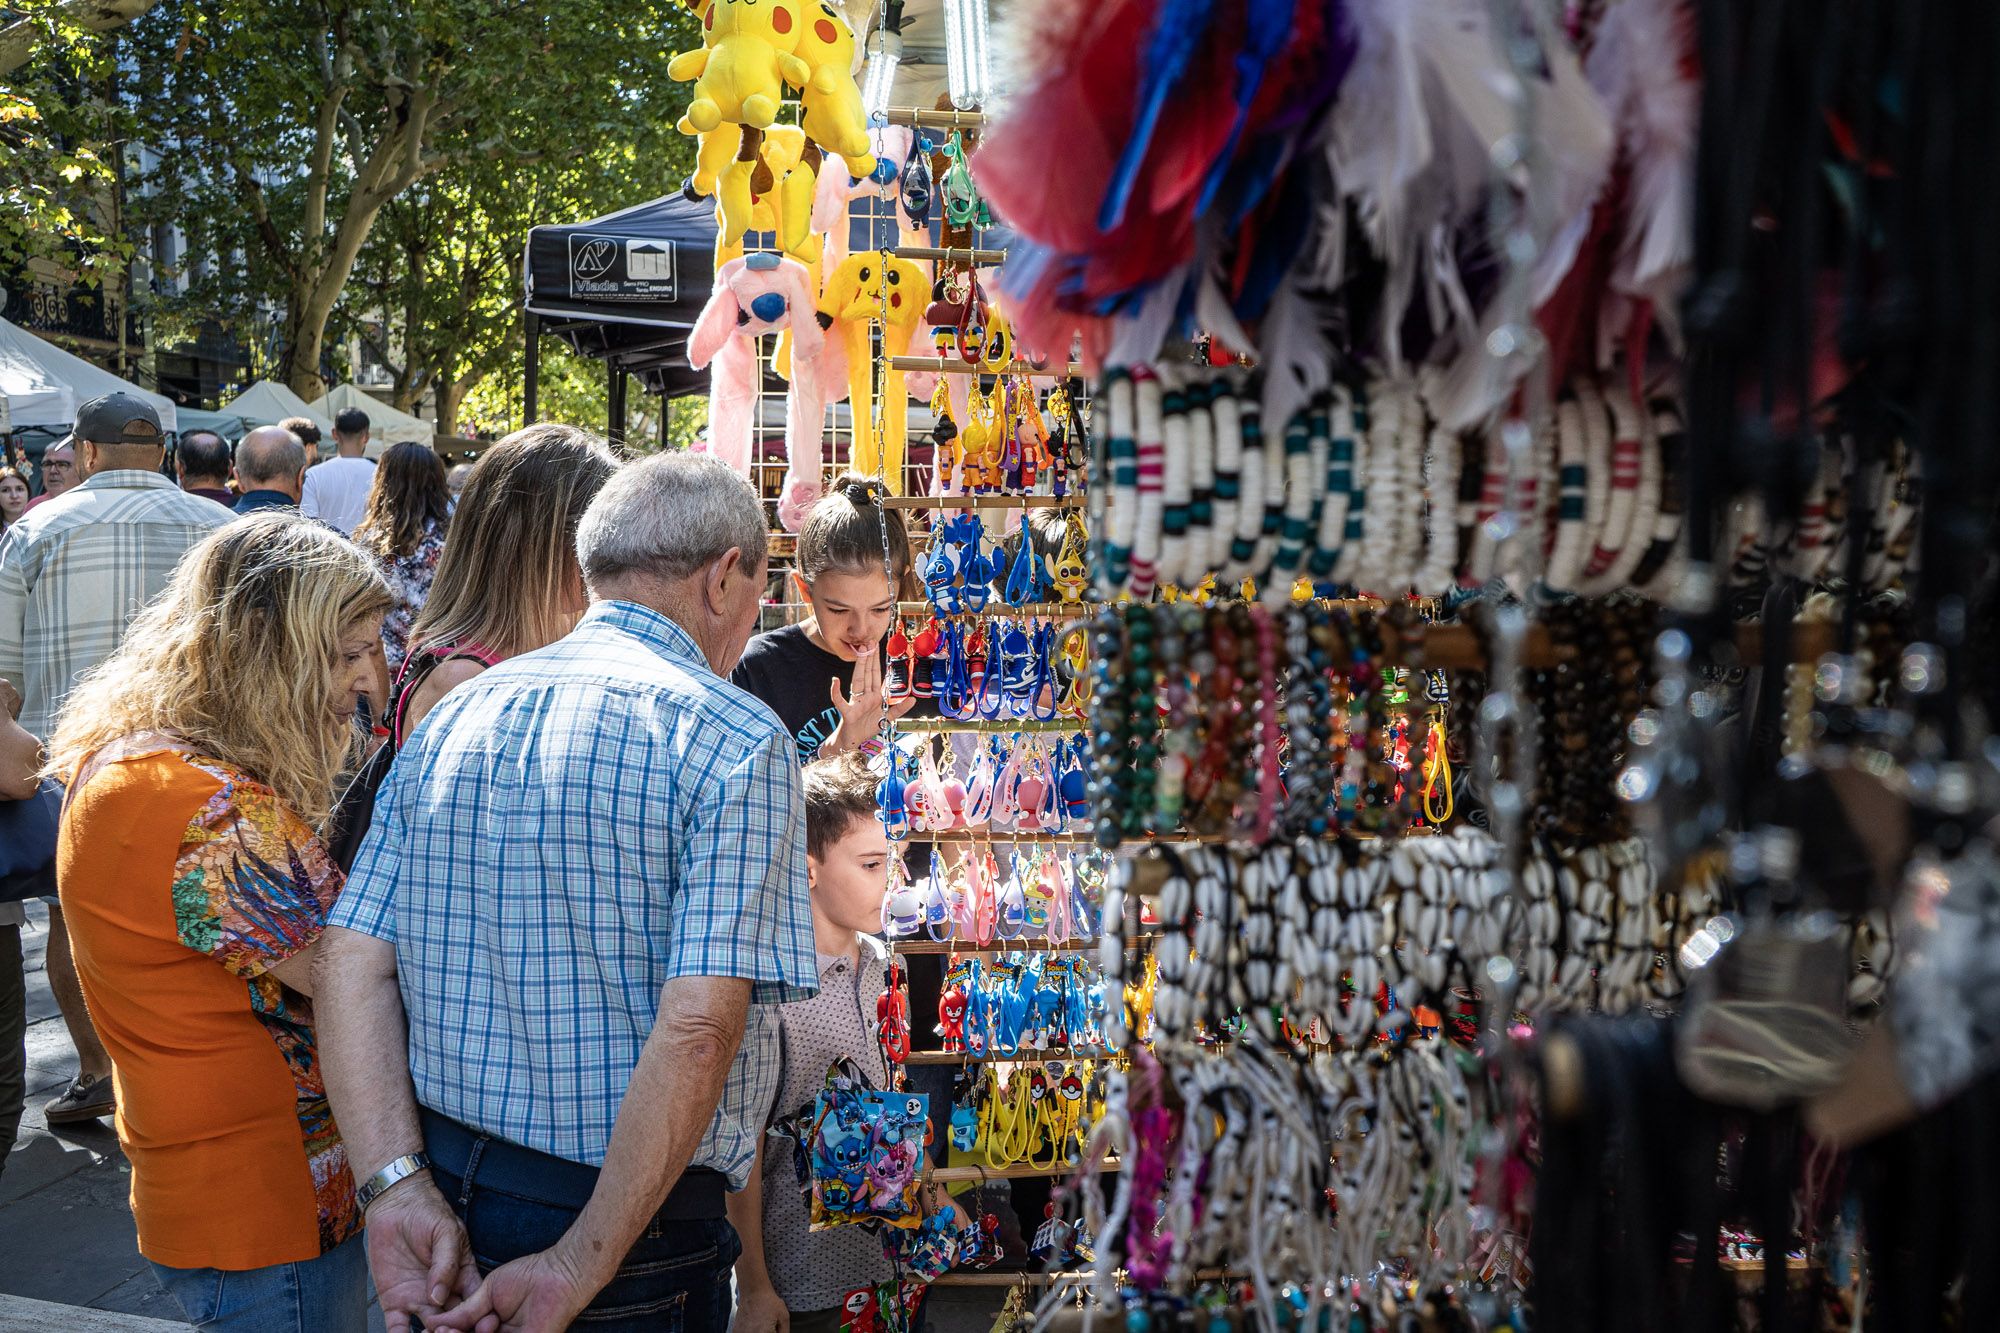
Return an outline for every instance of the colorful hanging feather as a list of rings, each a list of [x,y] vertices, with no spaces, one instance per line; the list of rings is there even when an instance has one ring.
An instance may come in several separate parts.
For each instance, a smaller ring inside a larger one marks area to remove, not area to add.
[[[1146,47],[1136,117],[1107,185],[1098,216],[1099,229],[1108,232],[1118,227],[1124,218],[1139,172],[1153,146],[1154,135],[1169,99],[1177,94],[1197,57],[1214,15],[1215,0],[1161,0]]]

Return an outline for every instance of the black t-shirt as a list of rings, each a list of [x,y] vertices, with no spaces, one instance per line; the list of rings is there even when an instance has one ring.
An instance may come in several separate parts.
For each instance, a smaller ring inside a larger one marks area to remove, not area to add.
[[[831,680],[839,680],[843,693],[851,687],[854,665],[812,643],[802,625],[791,625],[753,636],[732,674],[732,682],[769,706],[795,741],[801,763],[808,762],[838,728],[841,718],[828,693]]]

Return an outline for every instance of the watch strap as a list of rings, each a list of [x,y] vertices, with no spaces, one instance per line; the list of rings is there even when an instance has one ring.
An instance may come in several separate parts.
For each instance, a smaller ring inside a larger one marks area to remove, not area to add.
[[[426,1154],[419,1152],[401,1156],[386,1164],[360,1185],[356,1196],[358,1208],[364,1213],[373,1202],[394,1185],[418,1172],[429,1168],[431,1164]]]

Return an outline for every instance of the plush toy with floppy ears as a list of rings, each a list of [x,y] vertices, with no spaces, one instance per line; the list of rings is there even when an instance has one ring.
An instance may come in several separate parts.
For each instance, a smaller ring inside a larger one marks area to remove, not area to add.
[[[858,471],[884,476],[893,492],[900,495],[907,447],[906,373],[892,369],[884,371],[884,411],[880,438],[874,430],[873,362],[869,333],[871,322],[882,325],[882,354],[885,358],[905,355],[919,330],[928,296],[928,278],[922,264],[873,252],[851,254],[827,275],[819,306],[829,334],[828,353],[844,374],[853,426],[852,466]]]
[[[677,81],[696,80],[695,94],[686,112],[686,121],[697,133],[708,133],[726,121],[763,129],[774,123],[787,83],[803,87],[813,71],[793,53],[801,40],[797,0],[712,0],[703,19],[705,46],[673,57],[668,66],[668,76]]]
[[[820,363],[826,342],[815,309],[807,268],[798,261],[769,253],[756,253],[732,260],[717,272],[713,292],[691,332],[687,353],[690,366],[698,371],[712,363],[708,451],[748,477],[751,471],[753,423],[760,371],[756,340],[759,335],[791,331],[794,367],[793,393],[817,392],[823,382]],[[810,408],[815,438],[823,406],[800,403],[800,411]]]
[[[825,0],[804,0],[801,32],[794,52],[812,71],[801,91],[802,113],[801,122],[807,134],[826,151],[844,158],[849,176],[866,179],[875,168],[861,96],[853,76],[857,44],[855,32],[838,8]]]

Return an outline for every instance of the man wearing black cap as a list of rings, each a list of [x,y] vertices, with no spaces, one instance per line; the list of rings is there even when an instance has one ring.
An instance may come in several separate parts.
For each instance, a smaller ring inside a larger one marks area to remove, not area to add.
[[[46,742],[64,698],[82,675],[112,654],[136,613],[163,588],[185,550],[234,515],[209,499],[184,492],[160,471],[166,439],[153,406],[130,394],[112,392],[80,407],[73,432],[82,484],[25,514],[0,539],[0,677],[16,685],[23,699],[19,722],[33,737]],[[80,1073],[68,1090],[45,1108],[48,1124],[62,1124],[98,1118],[114,1110],[110,1061],[88,1019],[59,905],[51,904],[47,962],[49,979],[79,1055]]]

